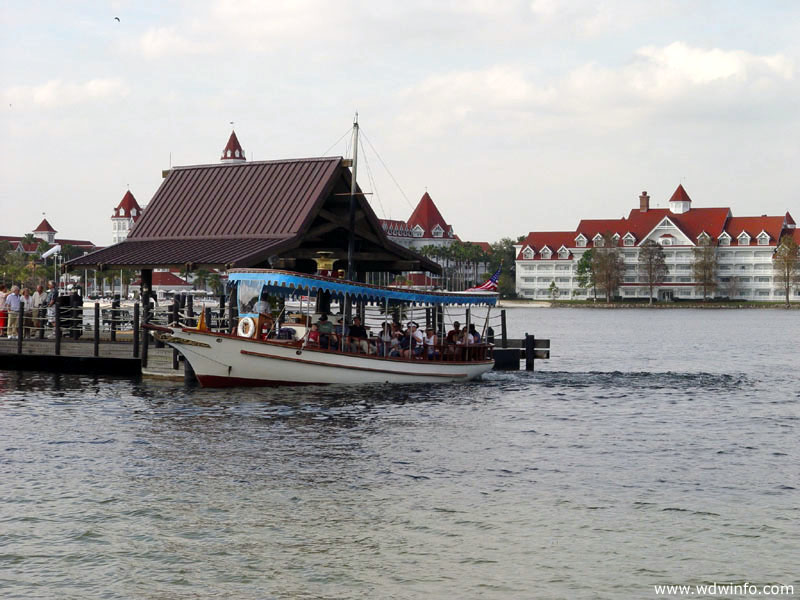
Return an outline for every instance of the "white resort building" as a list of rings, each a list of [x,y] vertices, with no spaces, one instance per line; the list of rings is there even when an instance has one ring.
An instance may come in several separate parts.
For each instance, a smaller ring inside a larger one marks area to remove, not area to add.
[[[648,192],[641,193],[639,209],[632,209],[627,219],[583,219],[574,231],[550,232],[531,232],[524,241],[516,246],[516,291],[521,298],[548,299],[555,295],[561,300],[584,299],[592,295],[592,290],[579,287],[577,277],[577,265],[585,251],[603,243],[603,234],[612,234],[621,250],[625,265],[624,279],[618,292],[622,299],[649,298],[647,282],[638,273],[638,247],[651,239],[664,248],[668,273],[654,291],[654,297],[660,300],[687,299],[701,299],[704,293],[693,279],[693,248],[707,238],[715,248],[717,256],[717,282],[716,297],[761,301],[778,301],[784,298],[785,293],[781,285],[775,282],[773,270],[773,255],[782,236],[788,234],[800,243],[800,233],[788,211],[784,216],[734,217],[729,208],[692,208],[692,201],[681,184],[669,200],[669,209],[650,208]],[[800,300],[800,289],[793,289],[790,299]]]

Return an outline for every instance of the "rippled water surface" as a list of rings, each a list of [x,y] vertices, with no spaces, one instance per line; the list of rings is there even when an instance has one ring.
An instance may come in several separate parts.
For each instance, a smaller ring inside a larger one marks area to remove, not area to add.
[[[754,311],[510,309],[512,336],[528,332],[553,340],[553,360],[537,362],[537,372],[491,373],[482,382],[465,385],[237,390],[207,390],[157,382],[0,371],[0,596],[13,598],[655,598],[654,583],[748,582],[793,584],[799,596],[800,516],[800,311]]]

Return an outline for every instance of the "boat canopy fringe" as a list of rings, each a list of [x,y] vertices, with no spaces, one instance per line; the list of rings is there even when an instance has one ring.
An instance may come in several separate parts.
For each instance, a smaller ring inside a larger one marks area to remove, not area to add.
[[[256,269],[236,269],[230,271],[228,277],[230,282],[249,281],[261,281],[269,294],[284,297],[313,294],[317,292],[328,292],[335,296],[346,296],[359,301],[382,303],[388,301],[392,303],[407,303],[431,305],[484,305],[495,306],[498,294],[492,292],[476,293],[429,292],[350,282],[345,280],[278,270]]]

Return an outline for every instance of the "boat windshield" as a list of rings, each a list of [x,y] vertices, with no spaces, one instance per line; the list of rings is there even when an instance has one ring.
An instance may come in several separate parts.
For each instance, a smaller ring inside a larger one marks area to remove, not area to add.
[[[238,311],[240,315],[253,315],[257,313],[257,304],[260,300],[262,288],[264,284],[263,281],[247,280],[243,280],[238,282]]]

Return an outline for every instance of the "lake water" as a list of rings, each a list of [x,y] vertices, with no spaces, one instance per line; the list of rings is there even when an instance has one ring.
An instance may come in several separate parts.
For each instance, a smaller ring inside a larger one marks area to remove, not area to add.
[[[0,371],[0,595],[4,598],[548,598],[658,598],[653,585],[720,583],[790,584],[800,596],[800,310],[653,310],[509,309],[511,336],[529,332],[552,340],[552,360],[536,362],[537,372],[490,373],[482,382],[464,385],[243,390],[208,390],[158,382]]]

